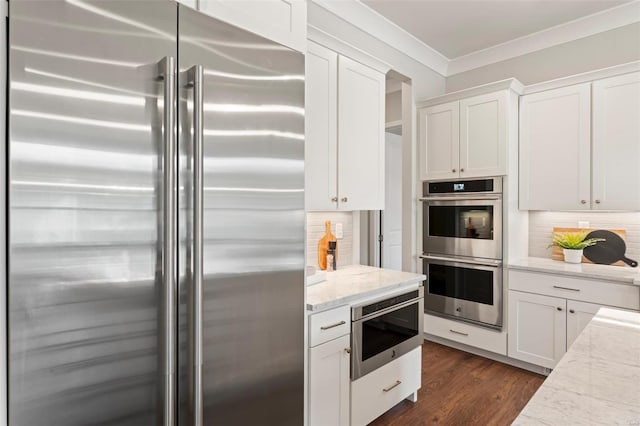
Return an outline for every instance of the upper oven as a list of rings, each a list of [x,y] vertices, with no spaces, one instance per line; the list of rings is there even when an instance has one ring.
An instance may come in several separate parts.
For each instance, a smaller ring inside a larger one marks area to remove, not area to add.
[[[479,258],[502,259],[502,177],[485,179],[442,182],[423,182],[423,204],[423,253],[438,254]]]

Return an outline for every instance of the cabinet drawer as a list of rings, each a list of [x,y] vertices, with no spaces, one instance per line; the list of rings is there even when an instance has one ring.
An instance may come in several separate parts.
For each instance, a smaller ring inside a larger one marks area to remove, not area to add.
[[[420,388],[421,384],[421,346],[351,383],[351,426],[357,426],[366,425]]]
[[[509,270],[508,275],[508,284],[510,289],[562,298],[636,310],[640,310],[640,288],[636,286],[605,282],[588,279],[581,279],[550,274]]]
[[[314,314],[309,317],[310,346],[312,347],[344,335],[350,334],[350,306],[343,306],[337,308]]]
[[[502,332],[489,329],[458,321],[451,320],[427,314],[424,314],[424,331],[429,334],[485,350],[503,355],[507,355],[507,334]]]

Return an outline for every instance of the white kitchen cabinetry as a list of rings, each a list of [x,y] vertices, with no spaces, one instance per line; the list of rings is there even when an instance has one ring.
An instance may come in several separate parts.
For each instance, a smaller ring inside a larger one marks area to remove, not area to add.
[[[521,97],[520,104],[520,208],[524,210],[590,210],[590,84],[586,83],[528,95]]]
[[[421,371],[422,348],[418,347],[395,360],[388,363],[353,382],[351,394],[351,426],[363,426],[368,424],[404,399],[411,398],[415,403],[415,394],[421,385],[421,376],[416,373]]]
[[[380,210],[384,208],[384,140],[385,76],[379,72],[309,41],[306,69],[306,171],[306,209],[319,211],[334,210]]]
[[[424,314],[424,332],[431,335],[447,339],[467,345],[503,355],[507,356],[507,333],[501,331],[475,325],[456,320],[452,320],[428,314]]]
[[[592,186],[593,201],[592,208],[606,210],[640,210],[640,72],[623,75],[593,82],[593,98],[592,125],[593,133],[592,156],[593,188]]]
[[[520,104],[520,210],[640,210],[640,136],[640,73],[632,73],[607,79],[535,93],[521,97]]]
[[[541,273],[510,270],[508,275],[509,279],[508,304],[508,356],[517,359],[548,368],[553,368],[600,307],[611,307],[635,310],[640,310],[640,288],[635,286]]]
[[[419,112],[421,149],[421,180],[448,179],[506,175],[508,127],[508,91],[503,90],[462,99],[457,101],[421,108]]]
[[[198,10],[211,16],[289,47],[302,52],[306,52],[307,6],[305,0],[198,0]]]
[[[309,317],[309,334],[310,338],[309,361],[309,426],[337,425],[349,425],[350,399],[350,306],[343,306],[314,314]]]

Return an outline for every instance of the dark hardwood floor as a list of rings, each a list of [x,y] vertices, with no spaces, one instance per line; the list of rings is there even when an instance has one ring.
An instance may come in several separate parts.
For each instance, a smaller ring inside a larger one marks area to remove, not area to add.
[[[422,349],[422,386],[418,394],[418,402],[414,404],[405,400],[370,424],[377,426],[389,425],[402,426],[439,424],[444,425],[510,425],[546,378],[544,376],[431,342],[424,342]]]

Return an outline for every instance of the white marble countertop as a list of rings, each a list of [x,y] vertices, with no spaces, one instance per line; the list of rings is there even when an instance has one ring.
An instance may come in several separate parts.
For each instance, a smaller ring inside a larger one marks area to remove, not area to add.
[[[311,311],[319,311],[351,303],[360,299],[364,299],[388,292],[395,289],[407,288],[421,284],[426,277],[424,275],[360,265],[351,265],[332,272],[327,273],[327,280],[307,287],[307,309]]]
[[[602,308],[587,326],[523,410],[513,424],[520,425],[640,425],[640,313]]]
[[[592,264],[583,263],[579,264],[572,264],[545,258],[530,257],[508,262],[509,269],[551,273],[576,277],[580,277],[613,281],[620,283],[640,286],[640,268],[633,268],[626,266],[616,266]]]

